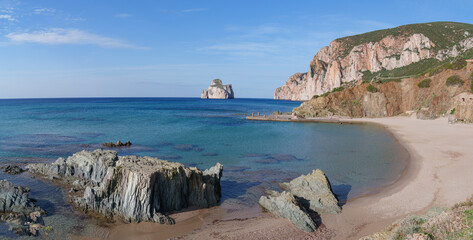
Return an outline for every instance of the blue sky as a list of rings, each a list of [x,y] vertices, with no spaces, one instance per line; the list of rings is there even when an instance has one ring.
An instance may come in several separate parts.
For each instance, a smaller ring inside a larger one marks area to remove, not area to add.
[[[212,79],[220,78],[226,83],[232,83],[236,97],[272,98],[274,89],[280,86],[295,72],[306,72],[310,61],[318,50],[336,38],[405,24],[436,21],[453,21],[473,23],[473,1],[285,1],[264,1],[260,0],[216,1],[151,1],[29,0],[0,0],[0,98],[75,97],[199,97],[202,89],[207,87]]]

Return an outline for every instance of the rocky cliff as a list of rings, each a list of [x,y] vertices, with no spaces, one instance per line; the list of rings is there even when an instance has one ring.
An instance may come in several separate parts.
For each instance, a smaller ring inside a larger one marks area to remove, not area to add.
[[[203,171],[193,167],[188,168],[181,164],[149,157],[127,156],[117,156],[116,151],[102,150],[96,150],[92,152],[84,151],[74,154],[66,159],[62,158],[51,164],[31,164],[26,167],[30,172],[45,175],[58,180],[62,183],[73,185],[71,199],[77,206],[85,211],[94,211],[110,218],[117,216],[128,222],[152,221],[172,224],[173,220],[162,214],[191,206],[206,207],[215,205],[220,201],[221,195],[220,179],[222,175],[222,165],[218,164],[210,169]]]
[[[290,77],[282,87],[276,89],[274,93],[274,99],[303,100],[309,100],[315,95],[320,95],[342,86],[350,86],[362,80],[370,80],[374,77],[407,77],[419,73],[415,71],[408,71],[402,68],[416,64],[420,73],[425,68],[441,64],[448,59],[456,57],[466,53],[471,54],[469,50],[473,48],[473,25],[461,23],[443,22],[406,25],[391,29],[381,30],[354,36],[346,37],[332,41],[329,46],[324,47],[316,54],[311,62],[307,73],[297,73]]]
[[[385,81],[377,81],[361,83],[356,86],[314,97],[293,110],[295,114],[308,118],[313,117],[341,116],[358,117],[380,117],[393,116],[408,113],[417,113],[417,117],[423,119],[432,119],[441,116],[452,115],[455,121],[473,122],[473,95],[468,93],[473,90],[473,63],[460,60],[452,65],[448,63],[432,72],[419,76],[402,79],[393,79]]]
[[[208,89],[208,90],[204,89],[201,94],[201,98],[204,99],[233,99],[234,97],[234,93],[231,84],[227,85],[223,85],[221,80],[219,79],[214,79]]]

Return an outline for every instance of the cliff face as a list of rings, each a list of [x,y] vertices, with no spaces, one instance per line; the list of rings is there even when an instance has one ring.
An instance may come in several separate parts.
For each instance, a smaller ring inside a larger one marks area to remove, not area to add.
[[[307,73],[297,73],[290,77],[282,87],[276,89],[274,93],[274,99],[301,100],[309,100],[315,95],[319,95],[328,92],[335,88],[362,80],[364,75],[380,72],[384,72],[404,67],[428,59],[439,62],[449,58],[458,56],[473,47],[473,39],[470,35],[473,31],[473,25],[452,23],[432,23],[428,24],[407,25],[392,29],[384,30],[338,39],[331,42],[329,46],[323,48],[316,54],[311,62]],[[439,31],[435,32],[437,28],[447,28]]]
[[[204,99],[233,99],[234,97],[234,93],[231,84],[227,85],[223,85],[221,80],[219,79],[214,79],[208,89],[208,90],[204,89],[201,93],[201,98]]]
[[[469,63],[462,68],[457,70],[449,69],[443,70],[431,76],[429,74],[395,81],[375,83],[365,83],[323,96],[317,97],[303,103],[297,108],[295,108],[293,112],[299,115],[307,117],[323,117],[336,115],[340,116],[359,117],[380,117],[393,116],[403,114],[409,111],[417,112],[418,118],[426,119],[430,119],[444,115],[453,114],[458,121],[473,122],[473,95],[468,93],[473,85],[473,63]],[[451,79],[459,79],[456,81],[451,81]]]

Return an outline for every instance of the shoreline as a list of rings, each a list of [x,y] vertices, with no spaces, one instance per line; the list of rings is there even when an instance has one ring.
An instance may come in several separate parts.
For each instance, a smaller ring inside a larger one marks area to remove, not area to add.
[[[297,231],[289,221],[276,218],[267,213],[262,213],[259,217],[242,220],[233,220],[226,223],[219,222],[206,225],[180,238],[185,239],[201,238],[216,239],[254,239],[265,238],[282,239],[286,238],[293,239],[322,239],[326,238],[335,239],[356,239],[383,230],[397,220],[411,214],[423,213],[433,206],[444,207],[449,207],[470,197],[473,193],[468,183],[473,181],[473,177],[468,171],[473,165],[467,158],[473,154],[473,149],[467,145],[473,141],[473,129],[471,125],[461,124],[449,124],[446,118],[441,118],[433,120],[419,120],[414,117],[399,117],[375,118],[343,119],[341,123],[362,123],[382,125],[409,153],[409,158],[404,174],[391,184],[372,194],[366,194],[350,200],[343,206],[342,213],[337,215],[322,214],[322,226],[313,233],[302,233]]]

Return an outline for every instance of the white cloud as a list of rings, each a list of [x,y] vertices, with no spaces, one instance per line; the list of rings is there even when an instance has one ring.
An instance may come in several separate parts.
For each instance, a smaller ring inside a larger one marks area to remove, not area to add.
[[[115,17],[122,18],[126,18],[134,16],[132,14],[124,13],[119,13],[121,14],[116,14]]]
[[[186,13],[193,12],[198,12],[207,11],[207,9],[205,8],[196,8],[192,9],[185,9],[180,12]]]
[[[103,47],[112,48],[126,48],[145,49],[145,48],[130,44],[117,39],[106,37],[90,33],[76,29],[72,29],[54,28],[48,30],[29,32],[31,33],[10,33],[5,36],[13,42],[22,43],[32,43],[49,44],[53,45],[58,44],[67,44],[90,45],[95,45]]]
[[[0,14],[0,20],[3,19],[10,21],[15,21],[15,19],[10,15],[6,14],[2,14],[1,16]]]
[[[53,15],[56,11],[55,9],[51,8],[36,8],[38,9],[34,9],[34,13],[36,14],[47,15]]]

